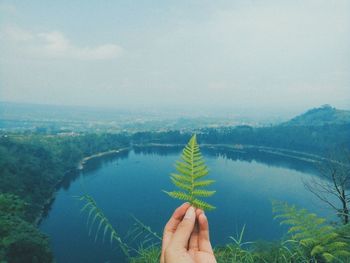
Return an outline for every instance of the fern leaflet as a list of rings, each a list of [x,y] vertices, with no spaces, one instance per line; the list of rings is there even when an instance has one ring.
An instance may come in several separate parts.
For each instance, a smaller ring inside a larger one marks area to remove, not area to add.
[[[84,195],[79,198],[80,201],[85,202],[85,205],[82,207],[81,212],[87,212],[88,214],[87,224],[89,227],[89,236],[92,232],[95,225],[96,230],[95,233],[95,241],[96,241],[100,232],[103,232],[103,241],[109,232],[109,239],[111,244],[115,240],[119,246],[126,257],[129,258],[130,256],[130,248],[127,244],[123,242],[121,238],[118,234],[115,229],[97,205],[95,201],[90,195]]]

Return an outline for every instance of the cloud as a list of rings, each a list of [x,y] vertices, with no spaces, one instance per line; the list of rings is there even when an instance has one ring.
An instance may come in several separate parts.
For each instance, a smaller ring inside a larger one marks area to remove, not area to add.
[[[263,1],[239,1],[194,4],[190,7],[179,4],[159,6],[157,12],[150,14],[149,10],[130,4],[130,10],[123,9],[118,3],[103,7],[92,17],[88,10],[96,8],[95,4],[89,4],[85,12],[77,2],[69,6],[57,4],[61,11],[41,5],[41,10],[24,8],[18,3],[18,12],[25,11],[25,15],[3,19],[0,26],[0,65],[3,99],[64,104],[109,105],[189,105],[193,108],[194,101],[199,108],[203,106],[239,108],[290,108],[301,109],[328,103],[344,108],[350,108],[350,48],[349,0],[328,1],[324,0],[286,1],[271,0]],[[128,48],[126,56],[119,44],[108,41],[84,43],[82,39],[106,38],[118,36]],[[28,29],[41,28],[37,30],[28,30],[14,25],[23,25],[24,17]],[[91,28],[89,32],[80,32],[83,26]],[[59,25],[60,30],[54,31],[50,25]],[[137,17],[130,15],[137,11]]]
[[[12,26],[7,26],[2,29],[0,33],[0,36],[3,41],[10,40],[11,42],[15,42],[28,41],[33,40],[34,37],[32,33],[18,27]]]
[[[0,13],[3,15],[16,15],[18,12],[15,6],[10,4],[0,3]]]
[[[16,26],[7,26],[2,29],[0,33],[0,39],[8,43],[7,48],[15,49],[23,55],[24,55],[36,58],[59,59],[93,60],[103,60],[114,59],[120,56],[123,52],[123,48],[116,44],[108,43],[93,47],[87,46],[78,46],[73,44],[62,32],[56,31],[34,33]]]

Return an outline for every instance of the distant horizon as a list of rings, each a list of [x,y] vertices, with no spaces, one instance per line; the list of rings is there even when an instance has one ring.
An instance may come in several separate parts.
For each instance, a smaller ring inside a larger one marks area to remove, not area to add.
[[[171,118],[195,118],[202,117],[221,118],[244,117],[259,120],[258,115],[262,119],[267,119],[271,118],[284,119],[286,120],[304,113],[309,110],[322,107],[323,106],[328,105],[339,110],[349,111],[350,108],[340,108],[330,104],[315,105],[315,106],[299,110],[291,110],[285,109],[285,111],[275,110],[271,109],[263,114],[257,109],[250,109],[250,112],[245,109],[224,108],[218,109],[210,114],[209,115],[210,108],[199,108],[192,113],[176,106],[160,107],[157,108],[144,106],[128,108],[128,107],[99,106],[85,105],[52,104],[44,103],[32,103],[16,101],[4,101],[0,100],[0,104],[8,104],[22,106],[45,107],[54,107],[65,108],[68,110],[89,110],[94,112],[105,111],[120,113],[124,113],[143,114],[147,116],[158,115]],[[0,112],[0,119],[1,117],[1,110]]]
[[[205,112],[212,114],[235,111],[244,114],[270,115],[278,111],[285,117],[328,103],[337,108],[350,108],[350,38],[350,1],[282,1],[274,0],[264,1],[224,0],[200,2],[191,0],[183,2],[154,1],[139,3],[114,1],[110,2],[60,1],[48,4],[37,0],[30,1],[2,0],[0,4],[0,73],[1,77],[0,100],[24,103],[93,107],[133,109],[178,109],[185,112]]]
[[[137,108],[151,108],[155,106],[153,105],[149,105],[145,104],[140,107],[136,105],[122,105],[118,107],[119,106],[107,105],[101,105],[95,104],[97,105],[85,104],[76,104],[54,103],[37,102],[23,101],[19,101],[13,100],[15,101],[7,100],[0,100],[0,103],[25,104],[32,105],[53,106],[72,107],[74,107],[95,108],[102,109],[130,109],[130,107]],[[340,107],[336,105],[329,103],[325,102],[327,103],[318,104],[313,106],[309,106],[303,107],[304,109],[319,108],[323,106],[328,105],[337,109],[342,110],[350,110],[350,105],[347,107]],[[167,108],[177,108],[187,106],[185,105],[175,104],[173,105],[158,105],[160,109]],[[200,108],[212,108],[215,106],[206,105],[208,106],[205,105],[201,106],[197,106]],[[299,105],[294,105],[296,106],[291,109],[301,108],[297,106]],[[226,106],[220,108],[226,108],[228,109],[232,107]],[[277,106],[275,107],[267,107],[272,109],[274,108],[278,108]],[[238,107],[241,108],[248,108],[246,107]],[[261,108],[265,108],[263,107],[258,107]],[[255,107],[250,107],[253,108]]]

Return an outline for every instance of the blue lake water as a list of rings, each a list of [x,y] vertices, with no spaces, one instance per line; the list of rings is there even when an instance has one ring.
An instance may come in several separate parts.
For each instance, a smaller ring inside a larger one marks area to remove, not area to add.
[[[60,189],[47,215],[43,220],[40,226],[41,230],[49,235],[56,260],[60,263],[73,263],[124,262],[122,254],[118,248],[108,242],[102,242],[100,237],[95,243],[93,234],[89,236],[87,224],[87,214],[79,212],[83,204],[73,196],[80,196],[86,193],[92,196],[119,233],[123,236],[133,227],[133,215],[157,232],[161,234],[164,225],[173,211],[181,202],[170,198],[160,190],[174,190],[169,178],[169,174],[174,171],[174,162],[179,159],[181,148],[175,148],[153,147],[154,148],[137,148],[114,155],[89,161],[83,171],[69,176]],[[285,231],[273,217],[270,201],[274,199],[288,202],[307,209],[327,218],[331,215],[331,211],[326,209],[323,204],[305,189],[303,182],[318,175],[313,164],[295,159],[257,151],[239,152],[215,149],[203,149],[204,156],[210,171],[209,177],[217,182],[211,187],[218,192],[208,201],[216,206],[216,210],[206,213],[209,219],[211,231],[211,238],[214,245],[224,244],[229,241],[229,236],[236,235],[245,224],[245,241],[250,241],[262,239],[271,241],[281,238]]]

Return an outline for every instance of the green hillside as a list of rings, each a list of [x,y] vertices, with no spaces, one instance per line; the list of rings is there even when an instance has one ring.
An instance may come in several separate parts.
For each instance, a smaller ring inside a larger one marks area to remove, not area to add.
[[[304,113],[295,117],[289,121],[282,124],[284,126],[321,126],[325,125],[344,124],[350,124],[350,110],[340,110],[333,107],[329,105],[323,105],[322,107],[316,108],[311,109]]]

